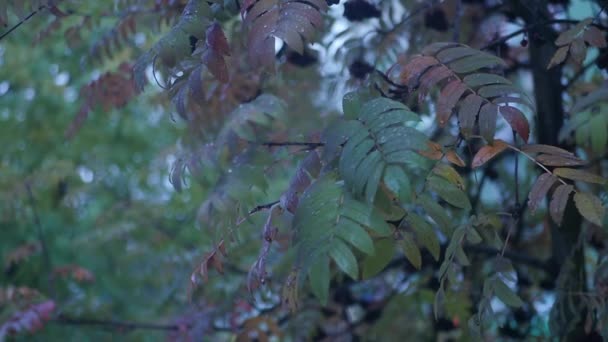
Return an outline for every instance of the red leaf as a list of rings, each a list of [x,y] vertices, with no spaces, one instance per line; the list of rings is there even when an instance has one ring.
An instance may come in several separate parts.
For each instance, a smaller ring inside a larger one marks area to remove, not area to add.
[[[228,42],[222,29],[219,23],[215,22],[207,28],[206,35],[206,43],[208,47],[219,54],[229,56],[230,54],[230,48]]]
[[[508,106],[503,106],[499,108],[503,117],[509,124],[516,133],[526,142],[528,141],[529,137],[529,130],[530,130],[528,121],[522,112],[518,109],[514,107]]]
[[[218,80],[223,83],[227,83],[229,80],[229,75],[228,71],[227,66],[224,59],[221,55],[210,49],[207,49],[202,56],[202,60],[209,70],[214,77]]]
[[[440,126],[443,127],[446,125],[452,113],[453,109],[460,98],[468,88],[466,85],[459,80],[454,80],[442,89],[440,96],[437,102],[437,118]]]
[[[482,147],[475,155],[472,163],[472,167],[476,168],[484,164],[491,159],[505,150],[509,145],[505,142],[499,139],[498,139],[493,142],[493,145],[487,145]]]

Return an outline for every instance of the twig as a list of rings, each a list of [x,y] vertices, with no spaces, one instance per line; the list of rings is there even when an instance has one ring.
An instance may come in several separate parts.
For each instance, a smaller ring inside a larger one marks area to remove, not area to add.
[[[560,19],[555,19],[546,21],[534,23],[526,26],[505,36],[499,38],[489,43],[480,49],[485,50],[490,49],[507,41],[512,38],[524,33],[534,28],[541,26],[555,24],[576,24],[580,22],[578,20]],[[592,23],[591,25],[595,26],[603,30],[608,30],[608,27],[598,24]]]
[[[257,206],[251,210],[250,210],[248,214],[251,215],[255,213],[260,211],[269,209],[276,204],[280,202],[279,200],[273,202]]]
[[[566,84],[564,87],[565,90],[569,89],[576,81],[584,75],[587,70],[595,65],[597,61],[601,56],[601,54],[600,53],[597,57],[580,68]]]
[[[61,315],[59,317],[53,320],[54,323],[66,325],[100,327],[104,328],[128,330],[139,329],[169,331],[176,331],[184,329],[184,328],[189,329],[190,327],[186,325],[185,326],[174,324],[160,324],[136,322],[132,322],[113,320],[90,319],[84,318],[77,318]]]
[[[297,146],[302,146],[307,147],[311,149],[313,149],[324,146],[324,143],[306,142],[276,142],[271,141],[267,142],[259,142],[258,144],[269,147],[276,147]]]
[[[37,9],[32,12],[27,16],[21,20],[7,31],[1,35],[0,36],[0,40],[1,40],[11,33],[31,18],[38,13],[47,7],[46,5],[42,5]]]

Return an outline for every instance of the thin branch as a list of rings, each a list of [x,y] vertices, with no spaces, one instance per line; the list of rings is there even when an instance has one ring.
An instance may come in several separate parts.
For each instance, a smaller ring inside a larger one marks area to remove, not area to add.
[[[580,68],[566,84],[564,87],[565,90],[569,89],[573,84],[585,74],[585,72],[596,64],[598,59],[603,55],[599,54],[597,57]]]
[[[270,141],[266,142],[261,142],[257,143],[257,144],[269,147],[277,147],[296,146],[303,146],[308,148],[313,149],[324,146],[324,143],[316,142],[277,142]]]
[[[550,20],[531,24],[524,27],[505,36],[499,38],[489,43],[479,50],[485,50],[490,49],[507,41],[532,29],[540,26],[556,24],[576,24],[580,22],[578,20],[560,19],[553,19],[555,20]],[[600,24],[592,23],[591,25],[595,26],[605,31],[608,31],[608,27],[604,26]]]
[[[251,215],[257,212],[269,209],[273,207],[273,206],[281,201],[277,200],[266,204],[256,206],[256,207],[251,210],[250,210],[248,214]]]
[[[35,15],[47,7],[46,5],[42,5],[37,9],[32,12],[27,16],[21,20],[7,31],[1,35],[0,36],[0,40],[1,40],[7,36],[27,21]]]
[[[516,264],[520,264],[546,271],[548,273],[553,273],[554,269],[546,262],[539,259],[534,258],[528,255],[515,252],[514,251],[504,250],[503,256],[511,261]],[[469,252],[487,255],[490,256],[496,256],[501,254],[501,250],[495,249],[495,248],[483,245],[465,245],[464,250]]]
[[[114,320],[91,319],[83,318],[77,318],[61,315],[59,317],[53,320],[54,323],[63,325],[80,326],[100,327],[109,329],[126,330],[142,329],[149,330],[172,331],[177,331],[185,328],[189,330],[189,326],[185,326],[174,324],[157,324],[151,323],[133,322]]]

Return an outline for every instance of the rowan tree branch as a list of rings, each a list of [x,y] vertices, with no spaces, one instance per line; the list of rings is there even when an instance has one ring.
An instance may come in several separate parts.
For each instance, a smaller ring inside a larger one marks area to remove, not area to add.
[[[92,319],[86,318],[77,318],[64,315],[59,316],[51,322],[62,325],[83,326],[98,327],[121,330],[125,330],[144,329],[149,330],[172,331],[177,331],[185,328],[188,329],[191,327],[174,324],[160,324],[150,323],[134,322],[115,320]]]
[[[257,143],[257,144],[269,147],[279,147],[296,146],[300,146],[307,147],[311,149],[313,149],[324,146],[324,143],[316,142],[280,142],[268,141],[266,142],[261,142]]]

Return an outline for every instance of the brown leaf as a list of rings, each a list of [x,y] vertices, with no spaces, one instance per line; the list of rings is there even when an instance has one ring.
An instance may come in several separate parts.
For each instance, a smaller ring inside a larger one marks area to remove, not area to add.
[[[496,128],[496,123],[498,108],[497,106],[491,103],[487,103],[482,106],[479,115],[479,125],[480,133],[487,141],[491,143],[493,141]]]
[[[460,98],[468,88],[466,85],[459,80],[454,80],[449,83],[442,89],[441,93],[437,102],[437,118],[440,126],[443,127],[446,125],[452,113],[452,111],[455,106]]]
[[[558,179],[550,173],[544,173],[538,177],[538,178],[530,191],[528,198],[528,206],[532,214],[535,212],[540,202],[546,195],[550,189],[555,183]]]
[[[480,109],[483,99],[476,94],[468,94],[461,103],[458,112],[458,117],[461,130],[462,134],[467,137],[473,133],[474,124]]]
[[[604,48],[608,45],[604,34],[601,30],[594,26],[588,26],[583,35],[583,39],[590,45],[599,48]]]
[[[576,38],[580,36],[580,35],[587,26],[593,22],[593,18],[587,18],[581,21],[571,28],[561,33],[556,40],[555,43],[558,46],[568,45],[572,43]]]
[[[462,158],[453,150],[449,150],[446,154],[446,158],[449,162],[453,164],[461,167],[465,167],[466,165]]]
[[[526,144],[528,145],[523,145],[520,149],[524,152],[528,154],[538,153],[542,153],[560,156],[571,157],[575,157],[574,154],[566,150],[554,146],[542,144]]]
[[[476,168],[479,167],[505,150],[509,145],[505,142],[497,138],[492,145],[488,145],[484,146],[478,151],[474,157],[472,164],[472,168]]]
[[[572,180],[600,184],[602,185],[606,183],[606,179],[602,177],[592,173],[583,170],[568,168],[557,168],[553,171],[553,175]]]
[[[503,106],[499,108],[503,117],[509,124],[516,133],[526,142],[528,141],[529,137],[529,130],[530,130],[528,121],[523,113],[518,109],[514,107],[508,106]]]
[[[571,185],[567,185],[561,184],[554,192],[550,204],[550,214],[555,223],[561,225],[562,220],[565,209],[569,198],[570,193],[573,191],[573,187]]]
[[[584,41],[582,37],[578,37],[580,38],[575,39],[570,46],[570,50],[569,51],[572,58],[575,64],[581,66],[585,59],[586,58],[587,48]]]
[[[585,161],[580,159],[575,156],[555,155],[541,154],[536,157],[536,161],[546,166],[575,166],[586,165]]]
[[[570,47],[571,46],[567,45],[559,48],[555,53],[551,59],[546,69],[550,69],[555,66],[560,64],[565,61],[566,58]]]

